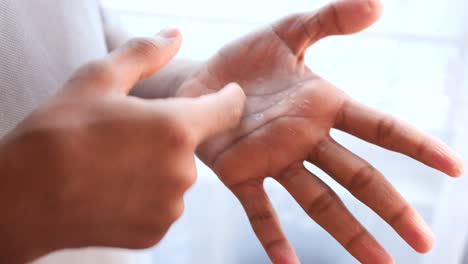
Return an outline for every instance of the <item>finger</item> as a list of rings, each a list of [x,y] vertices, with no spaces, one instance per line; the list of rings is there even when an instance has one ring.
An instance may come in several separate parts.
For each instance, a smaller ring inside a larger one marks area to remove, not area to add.
[[[382,8],[379,0],[339,0],[333,2],[314,12],[297,14],[285,18],[273,24],[273,30],[289,47],[296,55],[303,55],[307,47],[325,37],[332,35],[336,35],[351,34],[362,30],[370,26],[380,17]]]
[[[396,230],[401,237],[418,252],[426,252],[431,249],[434,242],[434,236],[431,230],[423,219],[385,178],[381,173],[364,160],[349,151],[330,138],[325,138],[314,149],[309,157],[309,161],[316,165],[328,174],[374,211]]]
[[[236,127],[239,123],[244,108],[246,97],[242,89],[239,85],[233,83],[226,86],[218,92],[201,96],[197,98],[178,98],[173,100],[173,102],[182,103],[183,107],[178,106],[178,109],[174,109],[180,114],[183,121],[193,132],[196,143],[200,143],[212,136]]]
[[[136,38],[129,41],[121,47],[109,54],[105,61],[110,64],[113,69],[115,78],[114,85],[121,92],[128,94],[132,87],[140,80],[145,78],[159,70],[169,62],[176,54],[180,47],[182,39],[180,32],[174,28],[167,28],[151,38]]]
[[[351,134],[369,142],[376,144],[390,150],[402,153],[422,162],[427,165],[452,176],[459,176],[463,174],[464,166],[461,157],[450,149],[446,144],[409,124],[396,118],[363,105],[351,99],[344,103],[336,120],[335,128]]]
[[[279,220],[269,199],[263,188],[261,180],[252,180],[229,187],[237,197],[242,204],[246,212],[252,227],[256,235],[273,263],[288,263],[295,264],[300,263],[293,248],[287,239],[281,227]]]
[[[308,215],[329,233],[351,254],[362,263],[393,263],[392,258],[385,250],[348,210],[336,193],[316,176],[308,171],[301,164],[287,170],[277,178],[278,182],[286,188],[301,206]]]

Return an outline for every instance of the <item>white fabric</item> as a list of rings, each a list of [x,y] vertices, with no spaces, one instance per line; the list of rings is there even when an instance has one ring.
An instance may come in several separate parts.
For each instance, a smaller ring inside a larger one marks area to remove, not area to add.
[[[99,10],[98,1],[92,0],[69,1],[55,0],[0,0],[0,136],[4,135],[14,127],[18,122],[55,92],[76,68],[84,62],[101,56],[106,53],[106,49]]]

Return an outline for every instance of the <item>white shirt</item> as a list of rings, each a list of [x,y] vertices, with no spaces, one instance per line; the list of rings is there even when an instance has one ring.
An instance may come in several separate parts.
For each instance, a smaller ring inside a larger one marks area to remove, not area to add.
[[[0,138],[12,130],[21,120],[40,104],[49,98],[64,82],[75,69],[85,62],[102,56],[107,53],[99,7],[99,1],[93,0],[0,0]]]

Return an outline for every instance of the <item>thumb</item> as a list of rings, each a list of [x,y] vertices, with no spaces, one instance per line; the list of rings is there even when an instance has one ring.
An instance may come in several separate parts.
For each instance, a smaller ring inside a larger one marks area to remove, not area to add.
[[[182,39],[180,32],[174,28],[166,28],[154,36],[146,38],[135,38],[129,41],[125,44],[111,53],[105,58],[114,69],[114,75],[117,80],[114,84],[115,89],[127,94],[138,81],[151,75],[163,67],[173,58],[180,48]]]
[[[175,100],[185,100],[188,102],[184,106],[182,111],[184,121],[191,129],[194,134],[195,142],[198,144],[210,137],[238,126],[245,106],[246,96],[241,87],[238,84],[232,83],[225,86],[224,88],[217,92],[201,96],[197,98],[180,98]]]
[[[303,55],[307,47],[313,44],[322,38],[333,35],[342,35],[355,33],[365,29],[374,23],[380,18],[382,11],[381,0],[336,0],[318,10],[313,12],[296,14],[285,18],[273,24],[272,26],[275,32],[296,55]]]

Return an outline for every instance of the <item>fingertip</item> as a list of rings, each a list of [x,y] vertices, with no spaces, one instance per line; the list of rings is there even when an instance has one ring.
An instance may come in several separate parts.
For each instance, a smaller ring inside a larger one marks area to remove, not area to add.
[[[448,175],[454,178],[458,178],[462,176],[464,173],[464,162],[461,156],[450,149],[448,152],[450,153],[446,154],[445,162],[441,162],[443,168],[444,166],[444,172]]]
[[[181,32],[178,28],[169,26],[163,29],[152,37],[155,41],[164,43],[164,45],[172,48],[176,51],[178,51],[179,50],[182,43],[182,41],[183,37]]]
[[[435,242],[435,236],[432,230],[422,217],[416,211],[412,211],[407,218],[402,218],[400,223],[398,231],[408,244],[416,251],[420,253],[425,253],[429,252],[432,248]]]
[[[295,252],[293,248],[287,242],[285,243],[278,243],[268,249],[268,254],[271,260],[274,264],[297,264],[301,263]]]
[[[455,153],[455,159],[454,163],[455,165],[453,166],[452,173],[449,175],[456,178],[460,177],[464,174],[465,168],[464,160],[463,159],[459,154]]]
[[[381,0],[339,0],[335,2],[334,7],[336,13],[341,14],[340,22],[342,27],[343,32],[340,33],[349,34],[354,33],[362,30],[368,27],[376,22],[381,16],[383,11]]]
[[[208,138],[220,133],[233,129],[239,125],[244,109],[246,97],[242,89],[238,84],[233,83],[227,85],[215,93],[207,94],[191,100],[192,104],[192,108],[190,116],[193,126],[197,128],[199,141],[201,142]]]
[[[426,237],[424,243],[421,243],[418,247],[414,247],[415,250],[419,253],[424,254],[430,252],[433,247],[435,243],[435,237],[433,233],[430,236]]]
[[[413,247],[417,252],[422,254],[427,253],[432,249],[435,243],[435,235],[429,226],[421,219],[419,225],[419,241],[418,241],[412,245]]]
[[[174,27],[169,26],[165,28],[155,35],[161,37],[168,39],[175,39],[183,37],[179,29],[175,27]]]
[[[382,256],[382,262],[374,262],[377,263],[382,263],[391,264],[395,264],[395,260],[394,259],[390,254],[386,253],[384,253],[386,254]]]
[[[394,263],[393,257],[381,246],[373,236],[369,235],[365,236],[362,236],[361,239],[357,240],[352,244],[347,249],[356,259],[362,263],[382,263],[389,264]]]
[[[419,253],[423,254],[428,252],[432,249],[435,242],[435,237],[434,233],[428,228],[419,234],[419,238],[415,239],[415,243],[412,244],[413,249]]]
[[[456,152],[440,139],[436,137],[429,136],[429,140],[425,148],[428,151],[423,151],[422,159],[419,159],[426,164],[452,177],[456,178],[462,176],[464,172],[464,162],[462,156]]]
[[[240,119],[242,115],[245,106],[246,100],[246,95],[240,85],[236,83],[231,83],[227,85],[221,90],[221,93],[225,93],[225,96],[228,97],[231,103],[230,107],[232,112],[236,119]]]
[[[354,5],[354,9],[357,14],[361,16],[366,18],[371,21],[375,21],[379,18],[381,17],[383,8],[382,9],[382,4],[381,0],[337,0],[340,2],[347,2],[350,4]]]
[[[246,99],[246,96],[241,86],[237,83],[233,82],[226,85],[222,90],[222,91],[226,91],[232,93],[236,95],[236,97],[240,97],[241,98]]]
[[[367,13],[370,20],[374,22],[378,20],[382,15],[383,11],[383,6],[381,0],[365,0],[367,6],[366,7],[366,13]]]

